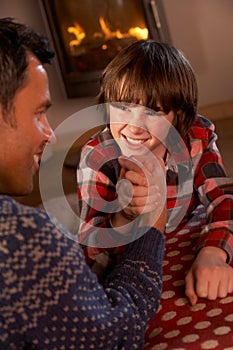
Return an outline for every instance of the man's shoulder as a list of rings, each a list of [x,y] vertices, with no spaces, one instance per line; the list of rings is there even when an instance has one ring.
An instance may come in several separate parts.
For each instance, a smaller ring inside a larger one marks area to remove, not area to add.
[[[19,216],[24,215],[39,216],[44,218],[47,217],[48,219],[46,212],[40,209],[33,207],[24,205],[18,202],[14,199],[11,197],[7,195],[0,195],[0,215],[3,216],[15,215]]]
[[[40,245],[43,242],[54,244],[67,245],[67,241],[74,238],[58,221],[56,218],[42,209],[26,206],[19,203],[15,200],[8,196],[4,196],[0,195],[0,236],[2,241],[6,240],[11,246],[17,241],[17,245],[31,241],[31,243]]]
[[[0,221],[1,233],[6,230],[11,231],[24,231],[26,234],[26,231],[33,233],[34,232],[38,233],[40,231],[46,232],[59,231],[64,229],[58,222],[56,218],[55,218],[44,210],[33,207],[27,206],[20,203],[13,199],[9,196],[0,195]]]
[[[44,227],[48,224],[50,220],[48,215],[45,211],[32,207],[26,206],[20,203],[13,199],[9,196],[5,196],[1,195],[0,198],[0,226],[4,232],[4,227],[8,230],[33,230],[31,231],[37,230],[42,227]]]

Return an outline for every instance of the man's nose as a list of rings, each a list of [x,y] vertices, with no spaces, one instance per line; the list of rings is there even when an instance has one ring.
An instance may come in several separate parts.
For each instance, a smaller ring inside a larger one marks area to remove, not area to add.
[[[51,128],[50,138],[49,136],[48,143],[51,144],[55,144],[56,142],[56,137],[52,129]]]
[[[56,137],[53,130],[48,121],[46,117],[45,120],[43,122],[42,129],[45,142],[52,144],[55,144],[56,142]]]

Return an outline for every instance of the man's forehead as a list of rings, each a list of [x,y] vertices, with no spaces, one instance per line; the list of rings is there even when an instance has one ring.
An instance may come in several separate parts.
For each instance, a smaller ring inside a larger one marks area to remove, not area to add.
[[[29,64],[32,65],[36,66],[40,66],[44,67],[43,66],[41,62],[33,53],[29,52],[27,52],[27,59]]]
[[[39,59],[32,53],[31,52],[27,52],[27,56],[28,64],[26,71],[26,75],[25,76],[26,79],[30,79],[31,75],[35,76],[35,74],[37,74],[47,76],[47,73],[43,65]]]

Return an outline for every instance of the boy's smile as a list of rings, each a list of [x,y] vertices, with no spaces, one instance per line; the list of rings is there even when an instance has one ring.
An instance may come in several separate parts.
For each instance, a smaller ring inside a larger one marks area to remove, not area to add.
[[[126,139],[128,142],[129,143],[133,145],[140,145],[147,141],[149,139],[145,138],[147,139],[134,139],[130,137],[124,136],[124,134],[122,134]]]

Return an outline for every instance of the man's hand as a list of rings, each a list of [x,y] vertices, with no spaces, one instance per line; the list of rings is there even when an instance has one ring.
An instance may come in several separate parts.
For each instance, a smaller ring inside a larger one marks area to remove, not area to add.
[[[210,300],[214,300],[219,297],[220,298],[226,297],[228,293],[233,293],[233,268],[226,263],[226,253],[221,248],[215,247],[203,247],[200,251],[186,276],[185,281],[186,285],[185,292],[187,297],[192,305],[194,305],[197,303],[198,297],[205,298]]]
[[[161,231],[162,232],[166,231],[165,230],[165,228],[167,221],[167,211],[166,200],[164,203],[163,209],[162,207],[161,213],[154,223],[152,220],[153,224],[153,227]]]

